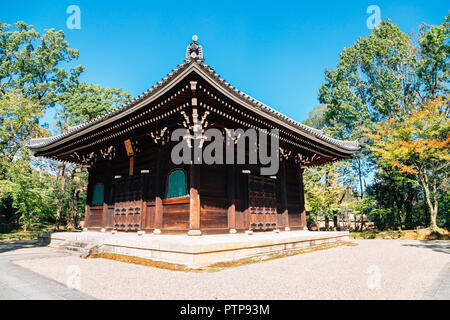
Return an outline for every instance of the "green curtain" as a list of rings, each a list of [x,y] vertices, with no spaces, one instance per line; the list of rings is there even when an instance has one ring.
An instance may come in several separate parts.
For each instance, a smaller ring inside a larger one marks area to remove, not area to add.
[[[99,183],[94,186],[93,195],[92,205],[94,206],[97,205],[103,205],[104,192],[104,188],[103,184]]]
[[[186,188],[185,175],[184,171],[180,170],[175,170],[170,173],[168,181],[167,196],[165,197],[170,198],[181,197],[187,195]]]

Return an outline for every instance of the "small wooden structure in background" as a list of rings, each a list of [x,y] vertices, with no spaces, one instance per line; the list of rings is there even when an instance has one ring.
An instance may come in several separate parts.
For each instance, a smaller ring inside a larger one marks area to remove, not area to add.
[[[293,120],[238,90],[224,80],[204,61],[202,48],[195,40],[187,48],[185,61],[153,87],[132,101],[93,121],[73,128],[57,136],[32,140],[30,146],[36,155],[89,166],[89,178],[85,225],[89,230],[112,229],[122,231],[187,232],[192,235],[207,233],[225,233],[249,230],[302,229],[306,228],[302,174],[305,167],[320,165],[349,157],[359,149],[357,142],[341,141],[325,136],[321,130],[314,129]],[[280,134],[279,145],[280,170],[276,176],[260,176],[260,165],[254,164],[231,165],[223,164],[196,164],[176,165],[171,162],[171,151],[176,142],[169,141],[171,133],[179,127],[191,130],[196,120],[200,121],[204,128],[217,128],[225,134],[225,129],[252,128],[257,130],[278,129]]]

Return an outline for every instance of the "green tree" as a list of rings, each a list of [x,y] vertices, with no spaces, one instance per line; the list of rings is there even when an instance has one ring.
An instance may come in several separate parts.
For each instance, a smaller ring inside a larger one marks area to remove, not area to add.
[[[114,88],[105,88],[99,85],[89,84],[83,82],[79,82],[75,79],[66,84],[65,91],[58,99],[57,124],[58,128],[62,131],[66,130],[69,126],[75,126],[92,120],[111,111],[115,108],[131,100],[131,95],[129,92]],[[68,165],[65,161],[58,164],[56,181],[59,187],[58,196],[59,199],[56,211],[56,228],[58,229],[62,219],[63,211],[65,211],[66,220],[69,224],[71,228],[75,228],[78,223],[80,212],[83,212],[81,204],[85,203],[86,194],[87,178],[86,169],[79,165]],[[67,170],[71,173],[66,174]]]
[[[362,37],[353,45],[343,50],[340,56],[337,67],[333,70],[329,69],[325,70],[325,82],[319,91],[319,101],[327,106],[325,117],[325,122],[331,134],[339,139],[361,140],[366,129],[372,130],[375,123],[393,118],[410,109],[416,99],[417,93],[417,78],[414,72],[417,63],[413,41],[390,21],[382,21],[379,26],[372,31],[368,37]],[[352,174],[358,177],[360,198],[363,194],[364,184],[363,180],[373,168],[373,164],[370,160],[370,151],[363,142],[362,149],[355,155],[352,165]]]
[[[66,129],[66,126],[75,126],[92,120],[109,112],[116,107],[120,106],[132,99],[131,94],[127,91],[115,88],[106,88],[98,85],[81,82],[80,83],[76,82],[76,83],[71,84],[59,98],[58,102],[61,108],[59,108],[57,116],[59,121],[58,125],[62,130]]]
[[[448,151],[450,142],[449,99],[437,99],[427,104],[424,108],[415,110],[403,121],[379,122],[376,127],[376,133],[367,135],[374,141],[371,148],[382,165],[396,167],[406,174],[415,175],[424,192],[430,215],[430,229],[437,229],[438,201],[438,194],[441,188],[440,184],[448,179],[448,168],[450,164],[450,155]]]
[[[377,205],[384,204],[384,221],[401,228],[403,222],[409,227],[413,226],[413,221],[423,221],[412,217],[420,206],[420,202],[427,197],[419,192],[414,174],[403,172],[397,167],[387,164],[374,154],[371,148],[373,141],[366,135],[377,131],[376,124],[403,122],[429,102],[439,96],[447,97],[449,93],[448,81],[449,71],[449,32],[450,18],[448,14],[443,23],[436,26],[422,25],[419,33],[415,38],[409,37],[390,21],[384,21],[371,32],[369,36],[360,38],[355,44],[342,51],[336,68],[325,70],[325,82],[319,91],[319,101],[326,106],[325,124],[329,134],[342,139],[359,139],[362,143],[362,149],[355,155],[349,175],[358,177],[360,194],[363,195],[363,177],[376,169],[375,182],[370,188],[371,198],[376,199]]]
[[[450,69],[450,63],[449,59],[450,51],[450,45],[449,41],[450,31],[450,15],[447,15],[444,22],[440,25],[435,26],[423,25],[421,26],[418,38],[419,54],[420,61],[417,69],[417,73],[421,83],[424,100],[433,100],[440,96],[445,96],[449,94],[449,89],[448,85]]]
[[[29,139],[41,135],[49,134],[44,129],[39,126],[39,119],[44,113],[45,107],[34,101],[28,99],[19,91],[15,89],[6,91],[0,98],[0,157],[1,159],[0,168],[3,168],[2,163],[11,162],[22,149],[24,145]]]
[[[76,225],[80,210],[85,200],[86,169],[79,166],[68,166],[64,163],[57,164],[50,160],[50,167],[55,167],[49,171],[43,159],[32,159],[29,151],[26,145],[30,138],[48,136],[49,132],[38,123],[46,110],[53,107],[57,107],[58,127],[60,131],[66,130],[68,126],[76,125],[93,119],[111,110],[115,107],[131,99],[130,94],[120,89],[106,88],[96,85],[80,82],[79,77],[84,70],[83,66],[69,67],[78,57],[78,50],[70,48],[63,31],[47,30],[41,35],[32,26],[20,21],[12,25],[0,22],[0,208],[10,211],[12,219],[20,218],[25,228],[33,227],[46,221],[55,221],[55,212],[58,224],[62,211],[71,213],[65,215],[72,225]]]
[[[5,178],[0,183],[0,201],[7,199],[11,199],[13,208],[15,209],[13,220],[20,222],[25,232],[31,228],[39,227],[51,221],[54,214],[54,206],[56,199],[52,197],[52,191],[55,190],[51,187],[52,177],[44,171],[37,170],[30,167],[29,162],[30,155],[26,152],[21,159],[13,162],[6,166]]]
[[[52,106],[57,101],[57,97],[67,81],[76,77],[82,72],[83,68],[79,66],[69,69],[69,71],[62,67],[62,63],[68,63],[78,58],[78,50],[71,49],[65,38],[63,31],[48,30],[42,35],[35,30],[33,26],[21,21],[14,24],[15,30],[11,25],[0,22],[0,96],[6,94],[8,90],[19,90],[26,99],[40,104],[45,107]]]

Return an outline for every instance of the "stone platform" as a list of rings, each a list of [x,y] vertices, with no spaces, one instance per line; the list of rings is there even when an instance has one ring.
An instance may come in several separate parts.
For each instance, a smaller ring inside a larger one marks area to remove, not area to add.
[[[164,235],[128,233],[88,232],[69,232],[47,233],[40,234],[40,239],[53,247],[82,248],[88,248],[95,249],[95,252],[104,252],[132,256],[186,266],[192,268],[199,268],[222,262],[228,262],[242,259],[267,255],[287,253],[292,251],[325,244],[349,240],[349,235],[348,231],[337,232],[290,231],[277,233],[273,232],[256,232],[251,235],[243,234],[206,235],[195,237],[184,235]]]

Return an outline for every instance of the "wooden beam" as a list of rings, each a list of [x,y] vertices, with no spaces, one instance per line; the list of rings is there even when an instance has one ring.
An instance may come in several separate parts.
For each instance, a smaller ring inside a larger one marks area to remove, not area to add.
[[[132,155],[129,159],[129,176],[133,176],[134,170],[134,158]]]
[[[128,156],[133,156],[134,154],[133,147],[132,149],[131,141],[128,139],[124,141],[124,143],[126,150]]]

